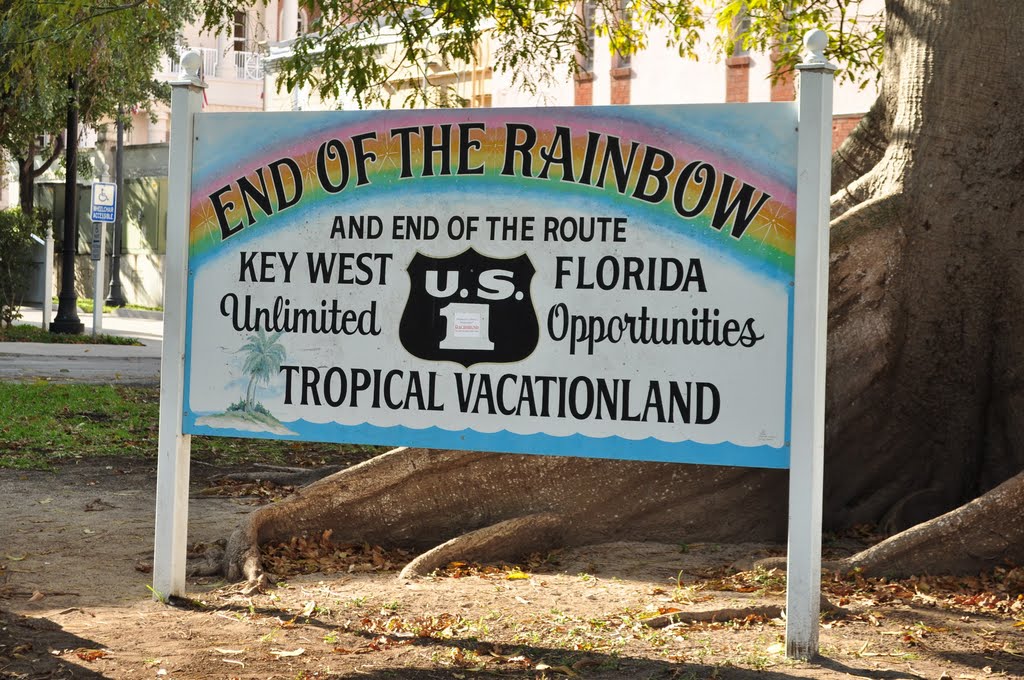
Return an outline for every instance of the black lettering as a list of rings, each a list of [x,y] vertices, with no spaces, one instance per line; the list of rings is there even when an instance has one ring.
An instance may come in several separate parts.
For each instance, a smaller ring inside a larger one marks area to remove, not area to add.
[[[501,174],[507,176],[515,176],[515,157],[518,153],[521,161],[520,172],[522,177],[532,178],[532,149],[537,140],[537,132],[533,127],[527,124],[507,123],[504,162]],[[520,132],[524,134],[520,142]]]
[[[342,143],[335,138],[320,145],[318,149],[316,161],[318,181],[324,190],[332,194],[342,191],[345,187],[349,179],[349,165],[347,153]],[[332,177],[336,172],[339,177],[337,182],[332,181]],[[328,167],[328,162],[337,167],[332,173],[332,168]]]
[[[471,166],[469,155],[471,150],[479,150],[483,147],[480,139],[470,139],[470,131],[475,130],[485,131],[485,123],[472,123],[468,122],[459,124],[459,167],[457,175],[483,175],[485,170],[483,164],[475,166]]]
[[[301,199],[303,192],[303,187],[301,171],[296,161],[287,157],[273,162],[268,166],[270,170],[274,184],[277,201],[277,210],[280,212],[297,204]],[[291,175],[294,185],[294,194],[289,198],[285,189],[283,177],[281,171],[282,166],[286,167]]]
[[[632,197],[647,202],[655,204],[661,202],[668,193],[669,184],[668,177],[674,168],[674,159],[668,152],[654,147],[648,147],[643,159],[638,180]],[[654,188],[649,193],[647,189],[651,181],[654,180]]]
[[[736,215],[730,235],[735,239],[739,239],[764,205],[772,197],[764,191],[752,209],[751,204],[755,188],[745,182],[733,197],[732,190],[735,178],[725,173],[712,221],[712,227],[720,231],[734,211]]]
[[[231,185],[226,185],[213,193],[209,197],[217,217],[221,233],[222,241],[237,233],[242,230],[244,226],[241,221],[233,226],[228,225],[227,212],[235,210],[235,203],[229,200],[222,203],[221,197],[232,189]]]

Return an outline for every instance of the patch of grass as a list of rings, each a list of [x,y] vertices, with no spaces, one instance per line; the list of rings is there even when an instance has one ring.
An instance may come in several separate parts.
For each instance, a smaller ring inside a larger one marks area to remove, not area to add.
[[[95,457],[114,457],[155,461],[157,452],[159,388],[110,385],[52,384],[42,381],[36,383],[0,383],[0,467],[22,469],[52,469],[66,461]],[[192,440],[192,459],[217,465],[232,466],[260,463],[309,467],[327,465],[348,465],[365,460],[384,451],[387,447],[195,436]]]
[[[10,328],[0,328],[0,342],[28,342],[70,344],[100,344],[137,346],[143,344],[138,340],[134,338],[100,334],[96,336],[86,333],[75,335],[45,331],[34,325],[21,324],[15,325]]]
[[[85,313],[90,314],[94,311],[95,306],[93,298],[77,298],[76,303],[77,308]],[[147,311],[163,311],[162,307],[154,307],[132,304],[127,304],[122,308]],[[104,305],[103,310],[104,314],[112,313],[119,307]],[[55,297],[52,302],[59,305],[59,300]]]
[[[95,308],[94,300],[90,298],[78,298],[76,305],[79,310],[87,314],[92,314]],[[103,308],[103,313],[112,313],[115,308],[104,305]]]

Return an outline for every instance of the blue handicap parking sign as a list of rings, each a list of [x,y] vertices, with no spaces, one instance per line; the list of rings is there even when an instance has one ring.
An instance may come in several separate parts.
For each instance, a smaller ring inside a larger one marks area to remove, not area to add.
[[[115,221],[116,207],[116,185],[112,183],[95,182],[92,186],[90,219],[95,222],[113,223]]]

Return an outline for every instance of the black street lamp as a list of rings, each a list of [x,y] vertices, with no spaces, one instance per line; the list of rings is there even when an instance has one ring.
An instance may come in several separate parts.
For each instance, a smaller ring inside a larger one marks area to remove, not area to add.
[[[124,180],[123,169],[124,147],[124,125],[123,121],[124,111],[123,107],[119,105],[116,123],[115,177],[117,204],[111,244],[111,278],[109,291],[105,304],[114,307],[124,307],[126,302],[123,296],[120,275],[120,252],[123,235],[124,195]]]
[[[77,162],[78,126],[77,87],[74,76],[69,76],[68,85],[70,90],[67,114],[66,168],[63,237],[61,256],[62,268],[58,310],[55,318],[48,329],[53,333],[80,334],[84,333],[84,325],[78,317],[77,296],[75,289],[75,260],[78,238],[77,211]]]

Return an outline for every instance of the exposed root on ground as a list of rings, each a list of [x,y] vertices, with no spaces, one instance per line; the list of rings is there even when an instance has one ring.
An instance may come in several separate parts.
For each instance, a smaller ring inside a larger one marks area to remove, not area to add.
[[[754,617],[765,619],[776,619],[785,617],[785,607],[780,604],[770,604],[768,605],[754,605],[742,607],[731,607],[694,611],[688,611],[670,612],[644,619],[642,624],[651,628],[663,628],[673,624],[704,623],[713,623],[748,619]],[[825,597],[821,595],[820,604],[820,612],[831,615],[845,614],[846,610],[833,604]]]
[[[261,469],[250,472],[238,473],[232,473],[221,476],[217,479],[232,481],[253,482],[267,482],[281,486],[305,486],[344,469],[343,466],[325,466],[313,468],[287,467],[280,466],[258,465]]]
[[[1000,564],[1024,564],[1024,524],[1019,519],[1019,509],[1024,501],[1024,471],[1016,476],[968,503],[944,514],[900,532],[847,558],[823,562],[822,567],[825,571],[845,573],[855,570],[866,576],[883,576],[897,578],[930,574],[974,574]],[[754,562],[755,568],[787,570],[786,557],[768,557]]]
[[[894,535],[871,547],[839,562],[836,566],[845,571],[857,569],[866,575],[902,577],[918,574],[971,574],[1002,563],[1024,564],[1024,524],[1020,517],[1020,509],[1024,504],[1024,471],[965,505]]]
[[[186,576],[190,578],[218,576],[223,573],[224,561],[224,552],[225,540],[219,540],[212,544],[204,544],[196,546],[186,554],[187,563],[186,570]]]
[[[407,579],[424,576],[457,560],[472,562],[485,562],[513,561],[526,554],[559,547],[563,520],[559,515],[551,513],[539,513],[507,520],[458,536],[421,554],[403,568],[398,577]]]
[[[570,547],[623,539],[665,541],[779,541],[785,533],[778,492],[785,474],[777,471],[608,460],[398,448],[323,479],[278,502],[252,512],[230,538],[223,557],[227,579],[256,581],[264,575],[259,546],[287,540],[296,535],[319,535],[328,530],[338,543],[366,543],[421,552],[422,556],[407,568],[407,575],[426,573],[457,559],[487,560],[514,559],[557,546]]]

